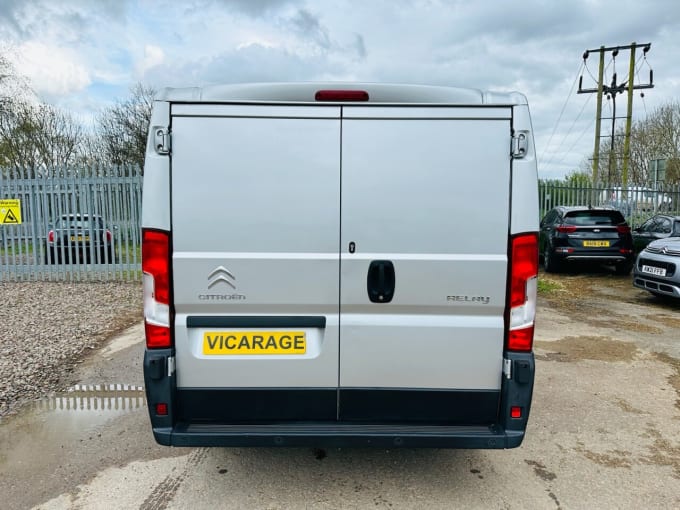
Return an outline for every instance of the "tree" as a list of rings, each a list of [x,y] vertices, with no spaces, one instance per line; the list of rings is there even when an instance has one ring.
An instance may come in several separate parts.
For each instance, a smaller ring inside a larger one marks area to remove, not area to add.
[[[43,174],[49,169],[68,166],[76,161],[82,139],[82,127],[74,120],[70,114],[50,105],[42,104],[35,105],[27,102],[13,101],[11,106],[0,115],[0,166],[21,168],[29,177]]]
[[[139,83],[130,89],[130,97],[108,108],[104,109],[98,117],[96,131],[98,139],[89,141],[89,156],[97,161],[119,165],[136,165],[143,169],[146,148],[146,144],[153,100],[156,90]]]
[[[629,171],[628,176],[628,184],[646,186],[651,184],[654,179],[649,163],[653,159],[666,159],[666,174],[665,183],[670,184],[680,184],[680,104],[677,100],[666,103],[659,107],[644,119],[636,121],[631,129]],[[614,147],[614,157],[612,161],[611,172],[609,164],[610,140],[603,140],[600,149],[600,164],[599,175],[606,184],[621,184],[622,176],[624,133],[623,126],[615,132]]]

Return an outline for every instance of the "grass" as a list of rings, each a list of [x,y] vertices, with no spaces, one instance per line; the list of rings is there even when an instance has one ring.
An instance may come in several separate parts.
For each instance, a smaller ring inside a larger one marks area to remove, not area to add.
[[[33,244],[31,243],[26,244],[23,241],[19,247],[19,243],[7,242],[7,246],[5,248],[4,244],[0,243],[0,256],[9,255],[27,254],[33,254]]]
[[[539,294],[549,294],[563,290],[565,289],[564,285],[557,281],[547,278],[543,277],[539,277],[537,287]]]

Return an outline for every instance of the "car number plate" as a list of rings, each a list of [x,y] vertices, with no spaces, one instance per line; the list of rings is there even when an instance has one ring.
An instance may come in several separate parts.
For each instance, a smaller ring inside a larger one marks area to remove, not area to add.
[[[611,242],[607,240],[603,241],[598,240],[596,241],[590,241],[584,240],[583,242],[583,246],[586,247],[609,247]]]
[[[89,241],[91,237],[87,236],[82,236],[78,235],[80,236],[70,236],[70,240],[73,242],[78,242]]]
[[[242,331],[238,332],[228,331],[211,331],[203,333],[203,355],[288,355],[293,354],[297,355],[306,353],[306,336],[304,331]]]
[[[642,272],[659,276],[666,276],[666,269],[664,268],[656,267],[654,266],[642,265],[642,269],[641,267]]]

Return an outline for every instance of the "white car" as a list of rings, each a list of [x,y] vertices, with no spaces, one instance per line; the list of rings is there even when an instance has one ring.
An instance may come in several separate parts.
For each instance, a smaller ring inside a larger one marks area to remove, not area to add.
[[[670,237],[651,242],[638,256],[634,269],[633,280],[634,286],[648,291],[656,295],[680,298],[680,237]]]

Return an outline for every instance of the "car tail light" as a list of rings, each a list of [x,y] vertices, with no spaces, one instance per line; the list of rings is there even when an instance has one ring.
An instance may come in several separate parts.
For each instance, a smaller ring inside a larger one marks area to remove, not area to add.
[[[53,243],[54,241],[54,231],[52,230],[51,229],[48,233],[48,242]]]
[[[628,226],[623,226],[619,225],[618,227],[617,225],[617,232],[620,234],[630,234],[631,232],[631,228]]]
[[[534,331],[534,323],[536,307],[537,293],[538,261],[538,237],[536,233],[515,235],[511,241],[509,268],[510,276],[508,303],[509,310],[507,340],[506,346],[507,350],[528,352],[532,350]]]
[[[572,233],[576,231],[577,230],[576,226],[570,225],[561,225],[557,227],[556,226],[556,230],[561,233]]]
[[[112,239],[112,234],[107,228],[106,233],[106,239],[107,243],[111,243]]]
[[[318,90],[315,95],[315,101],[368,101],[369,97],[368,92],[361,90]]]
[[[166,348],[172,346],[170,314],[170,236],[168,232],[152,230],[142,230],[142,258],[144,311],[146,342],[148,348]]]

